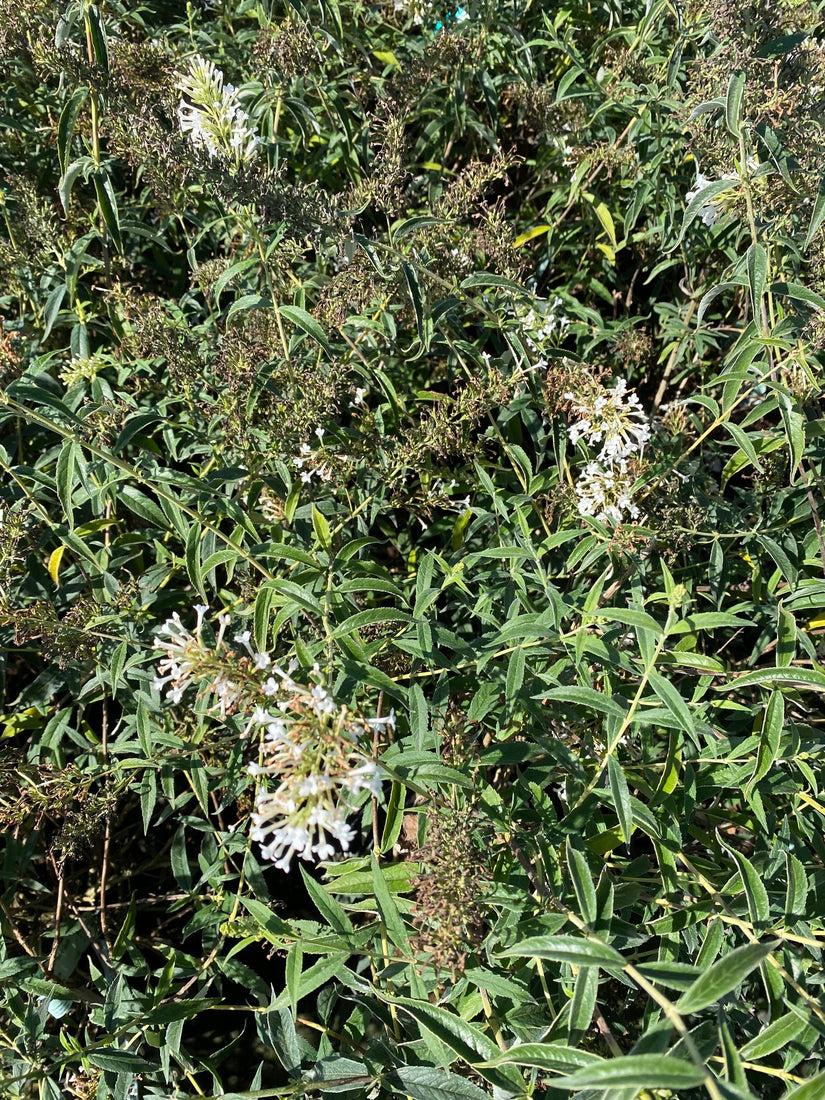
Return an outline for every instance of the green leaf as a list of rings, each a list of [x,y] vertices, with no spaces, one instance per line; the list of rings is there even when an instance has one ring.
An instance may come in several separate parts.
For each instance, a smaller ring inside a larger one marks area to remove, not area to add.
[[[60,166],[61,176],[65,176],[68,167],[71,143],[78,115],[82,106],[89,94],[89,88],[84,86],[75,89],[65,103],[59,120],[57,137],[58,149],[58,157]]]
[[[137,893],[133,891],[126,915],[112,947],[111,954],[114,960],[120,959],[126,949],[127,945],[131,942],[135,925]]]
[[[208,603],[201,568],[201,538],[202,532],[198,524],[193,524],[189,531],[185,551],[186,566],[190,581],[196,589],[204,603]]]
[[[298,1001],[312,993],[333,978],[339,978],[346,973],[346,962],[349,956],[349,952],[337,952],[321,958],[314,964],[307,969],[302,971],[297,987],[290,990],[284,990],[272,1003],[272,1008],[281,1008],[294,999]]]
[[[661,637],[664,631],[662,625],[645,612],[625,607],[604,607],[595,611],[582,614],[582,621],[606,620],[637,628],[651,631],[656,638]]]
[[[586,856],[574,846],[569,835],[566,839],[566,852],[567,866],[573,886],[579,908],[579,913],[586,924],[593,925],[597,916],[597,904],[596,893]]]
[[[157,797],[157,779],[154,769],[148,767],[145,771],[138,789],[141,805],[141,812],[144,831],[144,835],[148,835],[149,827],[156,803]]]
[[[398,1094],[412,1097],[412,1100],[489,1100],[489,1094],[472,1082],[440,1068],[421,1066],[399,1066],[384,1077],[385,1082],[397,1090]]]
[[[757,534],[756,539],[759,544],[770,556],[780,570],[783,576],[791,585],[795,586],[798,572],[781,546],[768,536],[761,534]],[[779,660],[776,664],[783,664]]]
[[[793,282],[774,282],[769,289],[772,294],[790,297],[810,305],[819,310],[825,309],[825,298],[804,286]]]
[[[295,934],[291,926],[276,915],[268,905],[254,898],[240,896],[240,902],[257,922],[272,936],[276,939],[293,939]]]
[[[728,613],[720,612],[699,612],[688,616],[672,625],[668,630],[668,637],[678,634],[696,632],[705,630],[709,631],[723,627],[737,628],[753,626],[752,622],[748,619]]]
[[[382,991],[376,991],[380,998],[398,1006],[464,1060],[475,1067],[482,1076],[492,1084],[509,1092],[514,1089],[521,1093],[523,1086],[521,1075],[514,1066],[490,1068],[488,1064],[500,1053],[495,1043],[477,1027],[454,1013],[425,1001],[420,1001],[404,997],[392,997]]]
[[[610,697],[590,687],[574,685],[552,689],[542,694],[540,698],[572,703],[579,706],[621,719],[625,717],[627,710],[623,700]]]
[[[259,256],[256,254],[252,256],[231,265],[224,271],[220,275],[216,280],[212,290],[212,294],[215,306],[217,308],[221,294],[228,284],[239,275],[244,273],[252,268],[257,266],[260,262]]]
[[[314,533],[317,540],[322,549],[328,552],[331,547],[331,533],[329,524],[326,518],[320,510],[313,502],[312,509],[312,520]]]
[[[332,638],[337,639],[360,630],[364,627],[395,622],[407,624],[411,621],[410,615],[402,611],[390,608],[374,608],[355,613],[333,629]]]
[[[746,256],[746,263],[754,313],[755,316],[759,316],[760,305],[767,279],[768,269],[768,259],[766,250],[762,245],[755,243],[749,247]]]
[[[544,1082],[546,1087],[561,1090],[576,1090],[585,1088],[628,1087],[639,1089],[666,1089],[689,1088],[701,1085],[705,1078],[706,1072],[691,1064],[680,1059],[658,1054],[627,1055],[582,1068],[567,1077],[559,1079],[549,1079]]]
[[[786,866],[786,881],[785,918],[787,922],[794,923],[802,918],[806,911],[805,907],[808,891],[807,875],[804,866],[798,858],[790,852],[785,852]]]
[[[764,930],[770,922],[770,904],[768,894],[762,879],[752,864],[743,854],[725,844],[717,830],[716,836],[720,845],[730,856],[738,868],[745,893],[750,919],[757,933]]]
[[[634,829],[629,787],[623,769],[612,753],[608,758],[608,781],[625,843],[629,842],[633,834]]]
[[[508,665],[505,688],[505,698],[508,704],[514,705],[524,680],[526,661],[524,649],[520,647],[511,654]]]
[[[739,138],[741,131],[741,111],[745,82],[745,72],[732,73],[729,80],[725,104],[725,119],[727,128],[732,136]]]
[[[563,935],[545,935],[525,938],[513,946],[497,952],[497,957],[539,958],[568,963],[582,967],[621,967],[625,964],[622,956],[609,945],[596,940]]]
[[[374,894],[379,915],[391,940],[406,955],[409,951],[409,940],[407,931],[395,900],[383,876],[382,869],[374,855],[371,855],[371,868]]]
[[[72,498],[77,478],[77,468],[82,459],[82,450],[80,445],[71,440],[65,440],[62,445],[57,462],[55,479],[57,494],[61,504],[66,521],[71,530],[74,525],[74,518]]]
[[[554,1043],[519,1043],[501,1054],[492,1064],[497,1065],[508,1063],[525,1066],[532,1066],[543,1069],[564,1072],[604,1061],[601,1057],[588,1051]]]
[[[771,768],[778,755],[784,723],[784,697],[780,691],[774,691],[771,695],[764,714],[756,763],[752,774],[745,789],[745,796],[749,798],[749,792],[768,772]]]
[[[156,1065],[129,1051],[113,1049],[96,1049],[88,1052],[86,1056],[92,1065],[105,1071],[120,1073],[124,1072],[139,1073],[150,1072],[157,1069]]]
[[[386,816],[381,839],[380,850],[382,855],[391,851],[397,842],[402,829],[405,815],[405,788],[401,782],[393,781],[386,809]]]
[[[272,308],[272,304],[271,300],[263,296],[256,294],[246,294],[233,302],[227,311],[225,319],[226,323],[233,317],[235,313],[255,309],[268,309]]]
[[[110,178],[105,171],[100,170],[93,173],[93,181],[101,214],[118,252],[123,255],[123,247],[117,202]]]
[[[279,578],[267,583],[276,591],[285,596],[297,606],[316,615],[320,618],[323,617],[323,610],[317,598],[300,585],[295,582]]]
[[[692,734],[695,728],[692,713],[688,705],[672,682],[654,669],[649,674],[649,682],[655,693],[664,704],[685,732]]]
[[[653,962],[636,964],[639,972],[650,981],[655,982],[669,988],[686,991],[699,975],[701,968],[689,964],[662,960],[658,960]],[[716,923],[721,926],[721,921]]]
[[[825,1096],[825,1071],[811,1078],[795,1088],[791,1091],[785,1094],[782,1100],[824,1100]]]
[[[261,1039],[274,1051],[285,1071],[292,1077],[299,1075],[301,1068],[301,1053],[292,1013],[286,1008],[272,1009],[264,1013],[256,1013],[256,1022]]]
[[[65,297],[67,290],[65,283],[59,285],[52,290],[49,295],[44,306],[43,317],[44,324],[42,338],[45,342],[59,316],[61,306]]]
[[[420,215],[406,219],[393,228],[391,232],[391,237],[393,241],[397,242],[406,236],[417,231],[419,229],[435,225],[449,225],[453,223],[448,219],[441,218],[430,215]]]
[[[429,729],[429,710],[426,698],[420,684],[414,682],[409,689],[409,717],[410,733],[413,739],[413,747],[422,751],[427,745]]]
[[[756,685],[768,687],[781,686],[794,686],[807,687],[825,692],[825,674],[815,669],[801,668],[770,668],[758,669],[733,678],[723,684],[715,685],[715,690],[720,691],[738,690],[742,688]]]
[[[766,1057],[778,1050],[786,1049],[793,1041],[808,1025],[808,1013],[798,1015],[794,1012],[790,1012],[774,1021],[757,1036],[746,1043],[741,1049],[740,1054],[743,1059],[751,1061]]]
[[[290,1009],[294,1017],[297,1011],[297,1007],[300,994],[300,987],[303,968],[303,949],[300,941],[295,941],[288,949],[285,966],[285,984],[289,999]]]
[[[493,287],[512,291],[522,296],[526,294],[525,287],[503,276],[494,273],[480,272],[469,276],[462,281],[460,285],[462,289],[469,290],[478,287]]]
[[[570,1003],[568,1023],[568,1042],[572,1045],[579,1045],[588,1031],[590,1027],[597,1000],[599,983],[599,976],[598,969],[594,968],[582,967],[576,975],[573,988],[573,996]]]
[[[70,196],[74,185],[80,177],[87,178],[88,172],[94,167],[94,163],[89,155],[83,155],[69,164],[63,173],[58,184],[58,192],[64,212],[68,214]]]
[[[753,442],[750,436],[739,426],[729,421],[725,421],[724,426],[748,460],[760,473],[764,473],[764,469],[759,459]]]
[[[118,487],[118,499],[132,512],[152,525],[158,527],[161,531],[165,531],[170,527],[164,512],[143,492],[129,483],[121,483]]]
[[[425,314],[423,295],[417,273],[411,265],[405,262],[401,264],[414,310],[418,334],[422,352],[426,352],[429,348],[433,333],[433,320]]]
[[[293,305],[282,305],[277,308],[282,316],[317,342],[331,359],[334,353],[323,329],[317,320],[303,308]]]
[[[749,944],[736,948],[718,960],[702,975],[692,985],[676,1004],[677,1010],[683,1015],[693,1014],[715,1003],[738,986],[767,956],[777,946],[778,940],[765,943]]]
[[[345,935],[353,933],[354,928],[348,915],[340,903],[317,882],[302,866],[301,874],[310,897],[318,910],[330,926],[337,932]]]
[[[109,62],[107,42],[100,11],[95,4],[88,4],[85,9],[84,13],[96,63],[103,73],[104,77],[108,77],[109,69]]]

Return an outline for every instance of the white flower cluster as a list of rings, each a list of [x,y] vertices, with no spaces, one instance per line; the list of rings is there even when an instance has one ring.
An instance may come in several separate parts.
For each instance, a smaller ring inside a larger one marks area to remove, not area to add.
[[[178,115],[181,132],[187,134],[195,147],[205,149],[211,158],[221,158],[237,165],[255,158],[260,140],[254,127],[249,122],[249,116],[241,107],[237,89],[231,84],[224,84],[224,74],[211,62],[197,55],[190,60],[188,72],[180,75],[176,86],[183,94],[178,107]]]
[[[418,26],[422,25],[425,16],[429,16],[432,11],[433,5],[429,0],[393,0],[393,11],[405,19],[411,18],[414,25]]]
[[[536,351],[540,350],[540,343],[545,340],[557,334],[557,339],[561,338],[572,321],[559,310],[563,305],[563,300],[557,296],[552,303],[544,303],[545,309],[541,311],[531,308],[527,314],[521,318],[521,326],[526,341],[532,350]]]
[[[436,6],[429,0],[393,0],[393,10],[404,18],[411,18],[414,25],[421,25],[426,17],[433,17]],[[469,13],[459,5],[454,12],[450,11],[435,23],[434,29],[437,33],[443,28],[444,22],[451,23],[451,22],[462,23],[470,19]]]
[[[166,687],[166,698],[175,704],[179,703],[188,687],[209,677],[208,691],[216,696],[215,708],[222,718],[235,710],[243,694],[241,684],[229,675],[225,663],[214,658],[219,654],[230,618],[227,614],[219,616],[219,631],[214,648],[206,645],[202,638],[202,626],[208,607],[204,605],[195,605],[197,620],[193,634],[183,626],[177,611],[158,631],[167,637],[154,639],[153,648],[162,650],[165,655],[158,664],[158,673],[153,682],[154,689],[161,690]]]
[[[426,498],[428,504],[435,505],[445,509],[455,509],[459,511],[466,510],[470,505],[470,494],[466,495],[464,498],[456,499],[450,496],[451,492],[459,484],[454,478],[447,484],[443,478],[435,478],[427,489]]]
[[[357,746],[368,733],[395,727],[394,712],[385,718],[360,719],[336,704],[321,682],[309,687],[296,683],[289,674],[277,669],[280,680],[278,693],[267,707],[256,707],[248,729],[255,727],[264,732],[260,763],[249,764],[250,774],[271,780],[277,787],[258,790],[251,837],[262,845],[260,854],[281,869],[288,870],[294,854],[305,860],[327,860],[336,853],[331,841],[336,840],[343,851],[348,851],[355,832],[347,822],[351,797],[365,790],[376,796],[381,792],[381,771]]]
[[[698,214],[704,224],[709,227],[715,224],[720,214],[720,210],[712,198],[702,205]],[[695,196],[713,181],[700,172],[697,172],[697,177],[693,188],[685,194],[685,204],[688,206]]]
[[[596,460],[588,463],[576,484],[576,492],[579,499],[578,510],[581,515],[591,515],[600,520],[618,524],[627,516],[635,521],[640,512],[630,499],[634,478],[629,472],[629,460],[642,454],[645,445],[650,439],[650,426],[637,395],[628,391],[626,380],[620,379],[610,391],[595,384],[588,392],[577,394],[570,392],[565,394],[575,420],[569,431],[571,442],[575,445],[582,441],[599,450]]]
[[[298,471],[301,482],[311,485],[314,479],[324,483],[332,482],[336,465],[341,468],[351,461],[350,455],[340,452],[332,453],[324,448],[323,441],[325,430],[319,427],[314,430],[319,442],[319,448],[313,449],[308,442],[302,443],[291,461],[294,468]],[[357,387],[355,396],[351,403],[351,407],[363,407],[366,389]]]
[[[214,645],[208,645],[201,635],[207,606],[197,605],[194,631],[186,630],[176,612],[161,628],[153,646],[163,652],[154,686],[177,704],[189,686],[203,683],[216,700],[213,709],[223,718],[236,711],[251,712],[244,733],[246,737],[256,730],[260,738],[259,762],[249,764],[249,773],[259,779],[251,838],[261,844],[261,855],[288,871],[294,854],[305,860],[325,860],[335,854],[334,841],[346,852],[356,834],[347,821],[355,796],[366,790],[376,797],[381,791],[381,770],[359,746],[369,738],[395,728],[395,715],[366,719],[336,703],[321,681],[317,665],[311,687],[298,683],[291,676],[298,664],[293,663],[286,671],[273,662],[270,654],[253,648],[249,630],[233,636],[238,649],[232,648],[223,640],[230,621],[229,615],[218,616],[219,631]]]
[[[704,224],[709,227],[714,225],[723,212],[720,203],[720,196],[716,196],[709,199],[700,207],[698,214]],[[693,188],[685,194],[685,199],[687,206],[700,192],[714,181],[697,170],[696,181]],[[745,167],[747,174],[752,174],[758,167],[758,162],[755,157],[751,155],[747,159]],[[739,172],[729,172],[721,175],[720,180],[738,180],[742,177]]]

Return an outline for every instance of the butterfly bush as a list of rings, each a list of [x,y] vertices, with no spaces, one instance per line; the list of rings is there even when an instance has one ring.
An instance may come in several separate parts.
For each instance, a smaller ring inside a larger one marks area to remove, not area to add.
[[[254,649],[249,630],[234,635],[232,646],[224,639],[231,620],[227,614],[218,616],[219,630],[213,645],[203,638],[206,605],[196,605],[196,624],[190,632],[176,613],[161,627],[153,644],[162,654],[154,684],[174,704],[180,703],[189,687],[197,685],[214,699],[209,711],[223,719],[238,712],[247,717],[244,737],[258,736],[259,746],[258,760],[249,764],[248,771],[258,782],[250,837],[261,845],[261,856],[287,872],[295,855],[305,860],[327,860],[335,854],[334,841],[347,852],[356,834],[347,820],[361,791],[380,796],[382,774],[365,747],[375,736],[395,729],[395,716],[367,718],[334,701],[315,665],[310,686],[293,679],[294,662],[286,671],[274,662],[268,653]]]
[[[570,441],[574,446],[583,441],[592,448],[599,448],[596,459],[588,463],[576,483],[579,513],[617,524],[628,518],[635,520],[639,518],[639,509],[631,500],[634,477],[630,469],[630,460],[640,458],[650,437],[649,422],[637,395],[628,389],[626,380],[620,378],[612,389],[607,389],[594,382],[592,386],[576,393],[569,391],[564,395],[569,404],[571,416],[576,419],[569,429]]]
[[[210,61],[197,54],[189,63],[188,72],[180,74],[176,86],[183,94],[178,107],[178,116],[181,132],[187,134],[194,147],[205,149],[211,159],[223,159],[237,166],[256,158],[260,139],[254,126],[250,124],[248,115],[241,106],[237,89],[232,84],[224,83],[224,74]]]

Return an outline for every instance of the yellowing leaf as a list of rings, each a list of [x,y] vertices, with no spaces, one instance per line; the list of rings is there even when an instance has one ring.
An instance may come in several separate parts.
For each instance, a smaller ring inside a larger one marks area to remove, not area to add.
[[[400,63],[394,53],[388,50],[375,50],[373,53],[377,60],[381,61],[382,63],[400,68],[401,67]]]
[[[608,236],[614,248],[618,249],[615,226],[612,216],[604,203],[601,202],[593,206],[594,211]]]
[[[519,247],[531,240],[548,232],[553,228],[549,225],[543,224],[534,227],[517,237],[514,242],[514,247]]]
[[[58,575],[62,559],[66,548],[65,545],[61,545],[52,552],[49,558],[48,565],[48,572],[55,585],[59,585]]]

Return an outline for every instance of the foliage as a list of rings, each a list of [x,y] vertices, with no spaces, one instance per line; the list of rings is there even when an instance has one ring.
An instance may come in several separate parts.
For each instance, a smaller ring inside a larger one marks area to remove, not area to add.
[[[820,519],[825,460],[820,373],[825,339],[823,42],[819,0],[575,0],[569,5],[471,0],[451,12],[417,0],[262,0],[0,3],[4,82],[0,491],[2,929],[2,1095],[12,1097],[350,1096],[469,1100],[574,1092],[583,1097],[817,1098],[825,1094],[823,982],[822,632],[825,627],[825,546]]]

